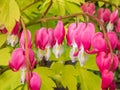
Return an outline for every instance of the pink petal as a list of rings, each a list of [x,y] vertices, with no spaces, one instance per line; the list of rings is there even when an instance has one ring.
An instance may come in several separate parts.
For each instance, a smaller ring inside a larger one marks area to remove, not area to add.
[[[21,35],[19,44],[21,48],[25,48],[25,40],[24,35],[25,37],[24,32],[24,30]],[[28,30],[26,30],[27,35],[28,47],[29,48],[33,47],[32,46],[31,36],[31,32]]]
[[[36,31],[35,38],[35,43],[36,47],[42,49],[43,51],[48,43],[48,34],[46,28],[41,28],[41,29]]]
[[[108,34],[107,35],[111,44],[113,50],[117,47],[118,39],[117,34],[115,32],[111,31],[106,33]]]
[[[63,38],[64,40],[65,31],[64,26],[62,21],[58,21],[58,22],[54,31],[55,40],[59,43],[57,44],[62,44]]]
[[[79,49],[81,46],[81,35],[84,31],[86,27],[86,24],[81,22],[81,23],[78,24],[78,28],[79,29],[75,30],[74,35],[75,42],[77,45]]]
[[[118,17],[118,10],[116,10],[113,12],[112,13],[110,17],[110,23],[115,23]]]
[[[104,38],[102,33],[101,32],[97,32],[93,37],[91,41],[91,46],[92,44],[93,49],[95,49],[99,52],[105,52],[106,50],[106,42]]]
[[[109,86],[112,82],[114,78],[114,75],[112,71],[104,70],[102,74],[102,83],[101,87],[104,89],[109,87]]]
[[[42,82],[42,81],[38,74],[34,72],[33,74],[32,72],[32,76],[30,80],[30,90],[40,90]]]
[[[85,29],[85,30],[82,31],[81,37],[81,41],[83,45],[85,50],[90,49],[92,37],[94,36],[95,32],[95,28],[93,23],[88,23]]]
[[[22,48],[18,48],[13,51],[11,61],[9,63],[10,68],[14,71],[18,71],[22,65],[23,66],[25,63],[25,53]]]
[[[11,33],[11,34],[16,35],[17,35],[19,31],[20,23],[16,21],[16,23]]]
[[[54,30],[52,28],[48,28],[48,35],[49,39],[48,42],[50,46],[51,47],[52,47],[56,44],[55,43]]]

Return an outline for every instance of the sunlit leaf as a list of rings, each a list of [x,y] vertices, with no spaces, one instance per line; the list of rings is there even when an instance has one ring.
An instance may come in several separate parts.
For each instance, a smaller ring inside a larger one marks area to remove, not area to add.
[[[6,34],[0,34],[0,47],[5,43],[7,36]]]
[[[87,71],[87,70],[82,68],[79,66],[77,66],[76,69],[79,73],[80,85],[81,90],[101,90],[101,81],[100,77],[96,75],[92,72],[91,71]]]
[[[0,65],[8,65],[11,55],[10,57],[11,53],[10,55],[10,49],[11,48],[8,47],[0,49]]]
[[[4,24],[9,32],[10,31],[13,29],[13,28],[17,20],[18,22],[20,18],[20,13],[19,8],[15,0],[0,0],[0,23]]]

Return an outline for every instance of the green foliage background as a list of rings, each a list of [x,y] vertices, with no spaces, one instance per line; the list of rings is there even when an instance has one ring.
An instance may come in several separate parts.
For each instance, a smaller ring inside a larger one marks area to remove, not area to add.
[[[79,62],[78,62],[74,65],[65,65],[64,62],[70,60],[69,55],[70,47],[67,47],[66,41],[64,39],[64,43],[63,45],[65,50],[61,57],[58,59],[55,58],[54,54],[51,55],[50,60],[54,60],[51,66],[49,67],[41,66],[36,68],[34,71],[38,73],[42,79],[42,83],[41,90],[54,90],[54,88],[58,88],[63,87],[69,90],[77,90],[77,87],[80,86],[80,90],[101,90],[100,86],[101,82],[100,76],[97,75],[93,72],[98,72],[98,68],[97,68],[95,59],[95,55],[91,55],[84,66],[85,67],[80,67]],[[45,22],[35,23],[35,21],[40,19],[43,14],[46,10],[50,3],[50,0],[0,0],[0,24],[4,24],[9,32],[10,33],[15,24],[15,22],[20,20],[20,16],[21,17],[23,18],[28,29],[32,32],[32,36],[33,44],[34,44],[34,37],[35,31],[41,28],[42,27],[51,27],[55,28],[57,21],[49,21]],[[52,0],[53,2],[46,16],[44,17],[59,16],[69,15],[72,14],[82,12],[80,8],[80,4],[85,2],[85,0]],[[3,73],[0,73],[0,90],[26,90],[26,84],[21,86],[20,81],[20,72],[14,72],[8,69]],[[0,68],[4,67],[4,66],[8,66],[9,61],[11,58],[11,54],[14,49],[10,46],[6,45],[6,42],[7,34],[0,34]],[[114,7],[104,3],[100,0],[101,1],[97,0],[93,2],[95,2],[98,4],[97,8],[100,7],[111,7],[110,9],[114,10],[115,8]],[[70,23],[75,22],[75,18],[68,18],[63,20],[66,30],[67,32],[67,28]],[[120,4],[119,0],[105,0],[111,2],[115,4],[116,6],[120,5]],[[80,16],[79,19],[80,21],[84,21],[84,17]],[[34,45],[33,46],[34,51],[36,51],[34,47]],[[1,69],[0,70],[0,72],[2,72]]]

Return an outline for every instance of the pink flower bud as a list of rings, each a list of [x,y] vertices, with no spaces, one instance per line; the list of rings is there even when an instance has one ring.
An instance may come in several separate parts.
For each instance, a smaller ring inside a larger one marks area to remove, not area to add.
[[[85,12],[92,15],[95,13],[95,4],[93,3],[86,3],[81,6],[81,7],[83,11],[84,12]]]
[[[110,85],[110,86],[109,90],[116,90],[116,84],[114,80]]]
[[[42,81],[38,74],[34,72],[33,74],[32,72],[32,76],[30,78],[30,88],[29,86],[30,90],[40,90],[42,82]],[[28,75],[26,75],[26,79],[28,83]]]
[[[20,47],[24,49],[25,47],[25,39],[24,35],[25,37],[24,32],[23,30],[20,38],[20,42],[19,43]],[[32,46],[31,36],[31,32],[28,30],[26,30],[27,38],[28,44],[28,48],[31,48]]]
[[[109,22],[110,18],[110,14],[111,14],[110,10],[106,8],[100,8],[98,11],[98,18],[102,21],[106,23],[107,22]]]

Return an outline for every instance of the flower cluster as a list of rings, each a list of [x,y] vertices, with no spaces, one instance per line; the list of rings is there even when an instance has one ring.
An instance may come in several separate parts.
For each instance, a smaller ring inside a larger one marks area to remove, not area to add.
[[[120,23],[120,19],[118,19],[118,10],[116,10],[111,13],[111,11],[109,9],[105,8],[100,8],[99,10],[98,8],[97,16],[99,20],[103,23],[104,27],[106,27],[107,32],[106,35],[107,36],[111,46],[112,51],[114,51],[114,53],[112,52],[111,51],[109,46],[105,39],[105,35],[101,32],[97,32],[93,35],[91,43],[92,50],[87,51],[88,54],[96,54],[96,62],[100,71],[100,72],[102,76],[102,81],[101,88],[104,90],[108,90],[109,87],[109,90],[115,90],[116,86],[114,79],[114,72],[118,66],[118,63],[120,59],[119,58],[119,48],[120,46],[118,37],[116,33],[119,32],[120,28],[119,23]],[[92,12],[95,12],[95,8],[94,9],[91,7],[96,7],[92,4],[88,3],[86,4],[85,4],[81,7],[83,11],[83,12],[93,15],[94,13]],[[89,6],[89,7],[86,6],[90,5]],[[101,31],[101,26],[100,29]],[[86,41],[85,38],[84,40]]]
[[[54,54],[55,54],[56,58],[60,57],[64,50],[63,43],[64,38],[66,37],[66,39],[68,47],[72,47],[71,48],[69,55],[73,63],[77,60],[79,61],[81,66],[85,66],[84,65],[87,59],[87,56],[92,54],[96,54],[96,63],[100,71],[102,77],[102,81],[101,88],[107,90],[115,90],[116,86],[114,79],[114,72],[118,66],[118,65],[120,58],[120,41],[116,33],[120,31],[120,19],[118,16],[118,10],[116,10],[112,12],[108,9],[106,8],[102,8],[98,9],[97,14],[96,14],[95,9],[95,5],[92,3],[86,3],[81,6],[81,7],[84,13],[86,13],[89,15],[94,15],[98,18],[100,22],[102,22],[106,30],[103,35],[101,26],[99,27],[100,29],[101,30],[96,32],[94,23],[92,22],[85,22],[71,23],[68,27],[67,33],[65,33],[65,29],[62,21],[60,19],[58,22],[55,28],[56,29],[50,28],[46,29],[48,28],[43,27],[36,31],[35,36],[35,46],[37,49],[37,54],[38,58],[42,59],[44,56],[46,60],[49,60],[51,52],[51,48],[52,49]],[[22,32],[20,36],[20,40],[19,44],[20,48],[18,48],[13,51],[11,60],[9,63],[10,68],[14,71],[22,70],[21,71],[21,82],[24,83],[25,77],[26,64],[25,49],[24,33]],[[36,59],[35,61],[34,53],[32,50],[31,34],[29,30],[26,31],[27,34],[28,44],[29,59],[31,68],[32,70],[36,64]],[[31,90],[39,90],[41,85],[41,80],[39,76],[35,73],[33,71],[30,77],[30,86]],[[19,25],[18,21],[13,30],[9,36],[7,42],[13,46],[18,42],[18,38],[15,37],[16,35],[19,36],[19,30],[18,32]],[[2,33],[1,29],[7,30],[2,26],[1,25],[0,30]],[[26,81],[28,81],[28,77],[26,74]],[[105,38],[105,33],[107,37],[108,38]],[[109,43],[105,40],[108,39]]]
[[[12,55],[11,59],[9,63],[10,68],[14,71],[16,72],[16,71],[20,70],[21,72],[21,83],[24,84],[26,78],[26,81],[28,81],[28,75],[25,73],[27,68],[27,63],[28,63],[26,59],[25,46],[24,36],[24,32],[22,32],[21,35],[19,45],[20,47],[15,49],[12,53]],[[27,45],[28,49],[28,54],[30,65],[31,70],[34,69],[35,65],[36,65],[36,61],[35,58],[34,53],[31,47],[32,47],[31,34],[29,30],[26,30],[28,42],[28,47]],[[38,74],[34,72],[31,72],[30,77],[30,83],[29,87],[30,85],[30,90],[40,90],[41,84],[41,80]]]

